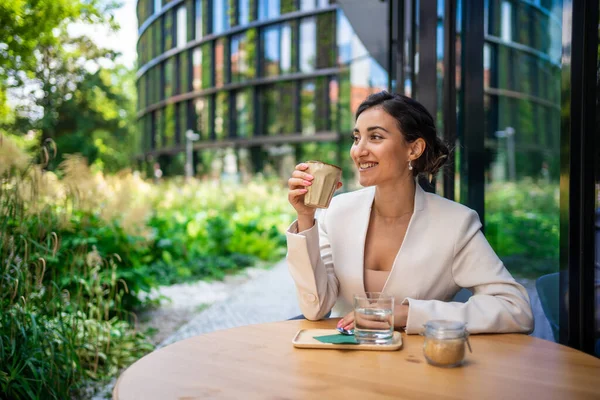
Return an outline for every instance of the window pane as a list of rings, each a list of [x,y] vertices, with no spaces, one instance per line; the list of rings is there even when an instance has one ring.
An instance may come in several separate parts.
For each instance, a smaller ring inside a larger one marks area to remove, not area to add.
[[[216,34],[221,33],[229,29],[229,0],[214,0],[213,5],[213,33]]]
[[[178,110],[178,124],[177,129],[178,127],[177,143],[180,144],[185,143],[185,135],[187,130],[189,129],[188,124],[187,111],[188,113],[188,102],[184,101],[177,104]]]
[[[329,68],[335,66],[335,13],[330,13],[322,14],[317,17],[317,37],[319,38],[318,43],[317,68]]]
[[[194,10],[194,4],[195,0],[188,0],[186,1],[187,17],[187,30],[186,28],[187,33],[186,36],[187,36],[186,40],[189,42],[195,39],[194,24],[195,17]]]
[[[173,19],[174,17],[172,9],[171,11],[168,11],[164,17],[164,52],[172,48],[174,44],[173,35]]]
[[[323,131],[329,129],[328,112],[328,106],[329,102],[328,97],[329,85],[328,80],[325,76],[316,78],[315,103],[315,123],[316,131]]]
[[[252,89],[244,89],[246,90],[239,91],[236,96],[236,106],[237,128],[237,136],[246,138],[253,136],[254,127],[253,126],[253,112],[252,93]]]
[[[316,22],[314,17],[308,18],[301,21],[300,26],[300,72],[311,72],[315,69],[316,53]]]
[[[254,77],[255,49],[254,40],[256,33],[256,29],[252,29],[244,33],[232,36],[231,40],[230,51],[231,75],[231,82],[240,82]]]
[[[296,1],[294,0],[281,0],[281,14],[297,11],[296,5]]]
[[[179,58],[179,93],[187,93],[189,90],[189,65],[188,50],[181,52]]]
[[[277,128],[275,121],[277,110],[278,98],[278,94],[276,91],[274,86],[264,87],[261,91],[261,96],[259,96],[261,103],[261,122],[263,126],[264,131],[269,135],[273,135],[278,133]]]
[[[148,75],[144,75],[139,78],[138,83],[138,111],[147,107],[146,90],[146,76]]]
[[[194,91],[205,89],[211,87],[211,83],[210,79],[211,75],[211,64],[210,43],[206,43],[201,46],[194,49],[192,57],[193,57],[192,63],[193,73],[193,78],[192,87]]]
[[[306,81],[302,83],[301,92],[301,109],[300,107],[302,132],[305,135],[313,135],[316,129],[315,122],[315,83],[312,81]]]
[[[210,139],[210,98],[208,97],[206,98],[198,98],[194,100],[195,123],[194,126],[195,133],[199,133],[203,141]]]
[[[245,25],[249,23],[250,21],[250,0],[239,0],[238,7],[238,11],[239,25]]]
[[[330,118],[330,122],[329,129],[335,131],[340,131],[340,129],[337,124],[338,124],[339,95],[339,87],[338,78],[332,77],[329,84],[329,94],[330,112],[329,116]]]
[[[292,27],[288,24],[284,24],[281,28],[281,58],[280,63],[281,73],[283,74],[292,72],[292,51],[293,47],[292,42]]]
[[[165,109],[165,138],[164,147],[173,147],[175,144],[175,126],[176,122],[175,109],[175,104],[169,104]]]
[[[187,12],[185,6],[180,6],[177,11],[177,47],[180,48],[184,47],[187,42]]]
[[[162,53],[162,32],[161,23],[160,19],[155,21],[152,25],[154,33],[154,45],[153,54],[152,58],[156,57]]]
[[[337,30],[336,35],[338,50],[338,65],[343,66],[348,65],[353,58],[358,58],[364,55],[362,52],[358,54],[353,54],[353,47],[355,48],[358,46],[353,46],[353,41],[359,40],[355,36],[352,28],[348,20],[342,11],[338,9],[337,18],[337,22],[336,26]]]
[[[170,98],[174,93],[174,82],[173,78],[174,74],[174,57],[170,57],[164,64],[164,98]]]
[[[280,12],[280,0],[258,0],[258,16],[259,20],[273,19],[279,16]]]
[[[193,61],[192,65],[193,71],[193,76],[192,87],[194,91],[199,91],[202,87],[203,68],[202,59],[202,51],[200,47],[193,49],[193,56],[192,54]]]
[[[504,0],[501,6],[501,19],[500,32],[502,40],[509,42],[513,40],[513,5],[510,1]]]
[[[194,9],[195,13],[195,39],[197,40],[202,38],[204,33],[203,28],[204,24],[203,23],[203,1],[201,0],[195,0],[195,5]]]
[[[215,136],[217,140],[221,140],[227,138],[229,135],[229,102],[228,104],[229,97],[227,92],[219,92],[216,96],[215,118],[214,123]]]
[[[241,51],[244,62],[245,69],[242,69],[242,75],[248,79],[252,79],[256,77],[257,54],[256,55],[257,47],[258,34],[256,28],[253,28],[246,31],[245,40],[241,45]]]
[[[153,70],[157,67],[152,67],[154,68],[149,69],[146,73],[148,85],[147,87],[148,91],[148,106],[154,104],[156,100],[155,99],[155,92],[157,85],[155,80],[153,80],[154,76]]]
[[[164,140],[164,121],[163,110],[161,109],[156,111],[155,116],[156,119],[154,139],[154,149],[159,149],[163,148]]]
[[[296,89],[296,84],[293,82],[286,82],[266,87],[262,90],[261,97],[261,118],[264,128],[268,135],[288,134],[296,131],[296,116],[294,104],[294,96]]]
[[[300,0],[300,10],[304,10],[303,11],[315,9],[316,6],[315,1],[316,0]]]
[[[215,41],[215,86],[218,87],[222,86],[225,82],[225,38],[220,38]]]
[[[279,75],[280,53],[280,35],[279,26],[273,26],[265,29],[262,33],[263,52],[262,63],[263,74],[266,76],[275,76]]]
[[[489,75],[489,87],[509,90],[517,94],[487,93],[485,100],[485,147],[486,153],[485,190],[485,231],[487,239],[513,276],[527,288],[530,293],[535,293],[534,282],[539,276],[557,272],[559,268],[559,216],[560,146],[560,90],[561,79],[560,58],[554,58],[553,48],[562,46],[562,32],[552,33],[554,17],[523,1],[490,0],[489,25],[490,32],[506,42],[514,42],[535,48],[545,54],[535,54],[501,44],[487,43],[485,50],[485,74]],[[553,340],[547,321],[536,318],[534,335]]]
[[[285,82],[277,84],[280,98],[278,106],[279,110],[277,114],[277,124],[279,133],[286,134],[297,132],[296,127],[296,109],[294,106],[294,99],[297,87],[295,82]]]
[[[138,3],[137,7],[137,11],[138,23],[140,27],[150,16],[152,12],[152,5],[151,0],[140,0]]]
[[[231,60],[230,58],[231,70],[231,82],[233,83],[240,82],[240,40],[242,40],[243,33],[239,35],[231,36],[230,47],[230,54]]]

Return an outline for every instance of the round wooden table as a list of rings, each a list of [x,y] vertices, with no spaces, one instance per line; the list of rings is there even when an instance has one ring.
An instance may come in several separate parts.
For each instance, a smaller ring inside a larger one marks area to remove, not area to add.
[[[600,399],[600,359],[561,345],[529,336],[516,334],[474,335],[470,337],[473,353],[467,353],[467,361],[464,366],[452,369],[439,368],[427,364],[422,353],[423,336],[403,334],[403,348],[397,351],[371,351],[304,349],[294,348],[291,342],[299,328],[335,328],[337,318],[323,321],[290,321],[253,325],[205,334],[175,343],[147,355],[128,368],[120,377],[113,391],[113,398],[117,400],[164,400],[171,399],[186,400],[210,398],[245,399],[350,399],[358,398],[379,399],[526,399]]]

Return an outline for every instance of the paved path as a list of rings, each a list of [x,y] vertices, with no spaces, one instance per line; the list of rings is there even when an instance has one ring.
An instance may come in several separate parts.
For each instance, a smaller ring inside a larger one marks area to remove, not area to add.
[[[302,313],[297,304],[295,287],[284,259],[267,272],[261,274],[242,285],[225,300],[217,302],[195,317],[177,332],[162,342],[160,347],[186,338],[204,333],[251,324],[279,321],[288,319]]]

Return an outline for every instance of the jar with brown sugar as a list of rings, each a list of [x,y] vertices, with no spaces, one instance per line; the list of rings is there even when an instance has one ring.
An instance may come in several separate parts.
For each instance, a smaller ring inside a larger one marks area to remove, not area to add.
[[[428,322],[424,325],[425,329],[424,336],[425,336],[423,348],[424,355],[429,364],[442,367],[456,367],[462,365],[465,357],[465,349],[467,345],[471,351],[468,339],[468,333],[466,330],[466,326],[463,322],[444,320],[433,320]]]

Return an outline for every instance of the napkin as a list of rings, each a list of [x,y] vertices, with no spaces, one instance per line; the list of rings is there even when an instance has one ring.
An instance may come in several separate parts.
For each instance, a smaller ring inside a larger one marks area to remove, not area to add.
[[[344,335],[340,334],[333,334],[335,335],[314,336],[314,339],[324,343],[341,344],[359,344],[355,337],[355,336]]]

